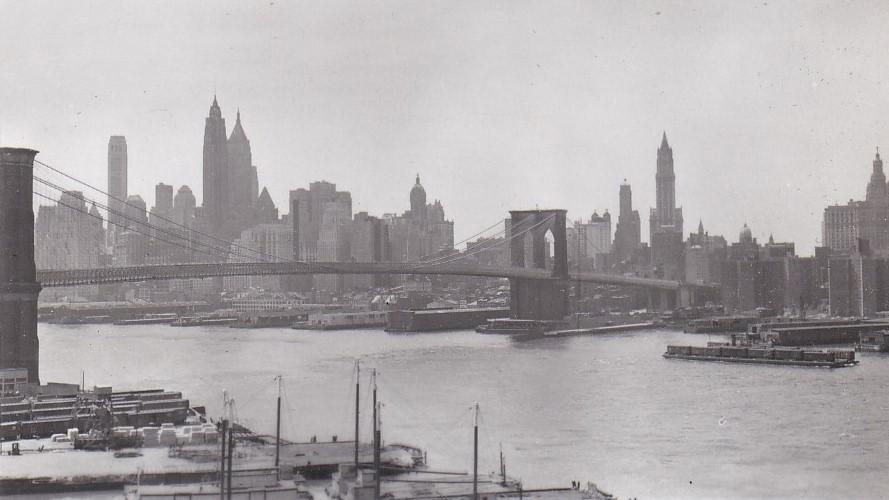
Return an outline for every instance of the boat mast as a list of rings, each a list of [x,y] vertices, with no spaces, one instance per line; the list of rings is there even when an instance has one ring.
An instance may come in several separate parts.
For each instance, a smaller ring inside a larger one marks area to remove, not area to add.
[[[228,430],[228,419],[222,419],[221,440],[221,456],[219,480],[220,488],[220,500],[225,500],[225,487],[226,455],[226,442]]]
[[[372,371],[373,389],[373,455],[374,477],[375,482],[374,487],[375,493],[374,498],[379,500],[381,491],[380,487],[381,483],[380,474],[380,451],[381,441],[380,436],[381,432],[380,429],[381,425],[379,420],[380,412],[379,404],[377,398],[376,369]]]
[[[360,408],[359,409],[360,402],[360,361],[356,359],[355,365],[356,373],[355,402],[355,427],[354,438],[355,442],[354,453],[354,460],[356,468],[357,469],[359,465],[359,418]]]
[[[226,500],[232,500],[232,481],[233,469],[232,465],[233,457],[233,450],[235,446],[234,433],[234,421],[228,430],[228,447],[226,488],[227,492]]]
[[[280,448],[280,435],[281,413],[281,403],[282,381],[282,375],[277,375],[278,385],[277,407],[276,420],[275,463],[276,473],[276,479],[280,481],[280,470],[279,466]]]
[[[500,443],[500,469],[502,485],[504,485],[505,487],[506,481],[505,466],[504,457],[502,449],[502,443]]]
[[[473,500],[478,500],[478,428],[479,404],[477,401],[474,405],[474,435],[473,466]]]

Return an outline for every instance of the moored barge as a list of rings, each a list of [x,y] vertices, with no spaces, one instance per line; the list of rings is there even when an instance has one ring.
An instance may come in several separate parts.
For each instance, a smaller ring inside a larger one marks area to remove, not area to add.
[[[663,356],[669,359],[681,359],[701,361],[716,361],[742,363],[837,368],[851,366],[858,363],[853,350],[833,350],[829,351],[817,350],[789,349],[765,347],[725,346],[710,346],[706,347],[692,346],[681,346],[669,345]]]

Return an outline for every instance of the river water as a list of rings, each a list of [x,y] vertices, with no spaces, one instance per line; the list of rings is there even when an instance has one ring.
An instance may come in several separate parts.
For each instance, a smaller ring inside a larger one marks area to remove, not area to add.
[[[861,365],[836,370],[667,360],[661,357],[667,343],[705,344],[708,337],[661,330],[516,343],[505,337],[462,332],[398,335],[372,330],[316,332],[285,329],[175,328],[161,325],[117,327],[108,325],[65,326],[40,324],[42,381],[78,382],[83,368],[87,385],[113,385],[117,390],[161,387],[182,392],[195,405],[205,405],[212,416],[221,413],[223,389],[235,400],[239,420],[259,432],[274,433],[278,373],[284,378],[282,436],[292,440],[338,436],[349,440],[354,432],[354,359],[361,358],[362,440],[369,436],[371,406],[367,373],[377,368],[385,441],[410,443],[428,450],[428,461],[434,470],[472,470],[472,403],[480,402],[480,470],[496,470],[501,442],[509,475],[522,479],[526,488],[570,485],[571,480],[591,481],[622,498],[889,498],[889,356],[860,353]]]

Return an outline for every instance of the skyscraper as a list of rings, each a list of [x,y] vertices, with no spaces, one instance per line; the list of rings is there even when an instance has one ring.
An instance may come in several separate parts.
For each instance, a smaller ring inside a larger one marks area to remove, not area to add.
[[[231,190],[230,177],[228,167],[228,153],[225,122],[215,96],[205,123],[203,154],[203,215],[207,220],[209,228],[217,235],[231,240],[238,235],[232,234],[225,234],[224,225],[227,213],[227,208],[231,206],[230,194]]]
[[[624,183],[620,185],[619,198],[619,211],[612,250],[618,262],[623,261],[629,258],[635,250],[639,248],[641,244],[641,225],[639,212],[632,209],[632,194],[631,187],[624,178]]]
[[[246,135],[242,126],[239,109],[236,116],[236,122],[227,141],[228,167],[230,198],[230,221],[238,221],[238,226],[245,226],[250,225],[250,210],[252,203],[251,195],[252,183],[252,154],[249,140]]]
[[[127,144],[124,136],[111,136],[108,145],[107,170],[107,189],[108,197],[107,206],[111,209],[108,215],[108,246],[113,245],[115,237],[123,230],[117,225],[122,223],[122,217],[113,212],[124,213],[124,200],[128,197],[127,188]]]
[[[684,265],[683,253],[684,249],[682,208],[676,207],[675,190],[675,176],[673,166],[673,153],[664,132],[660,146],[657,152],[656,193],[656,208],[651,210],[650,217],[650,234],[651,260],[656,272],[656,276],[668,279],[679,279],[684,273],[682,269]]]
[[[662,141],[657,153],[656,190],[656,208],[651,211],[650,220],[650,233],[652,243],[657,232],[670,232],[683,233],[683,227],[682,208],[676,207],[675,190],[675,180],[673,156],[673,152],[668,142],[664,131]]]

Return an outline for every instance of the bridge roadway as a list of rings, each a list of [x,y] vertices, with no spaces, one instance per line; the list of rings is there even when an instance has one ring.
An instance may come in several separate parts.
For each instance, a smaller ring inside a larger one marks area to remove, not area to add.
[[[412,275],[452,275],[507,278],[551,279],[549,270],[513,267],[486,266],[464,263],[372,263],[350,262],[263,262],[259,263],[210,263],[155,265],[64,270],[37,270],[37,281],[44,287],[56,287],[156,280],[243,276],[316,274],[379,274]],[[645,278],[599,273],[580,272],[570,274],[569,280],[575,281],[640,287],[664,290],[679,290],[682,286],[707,287],[711,285],[684,285],[677,281]]]

